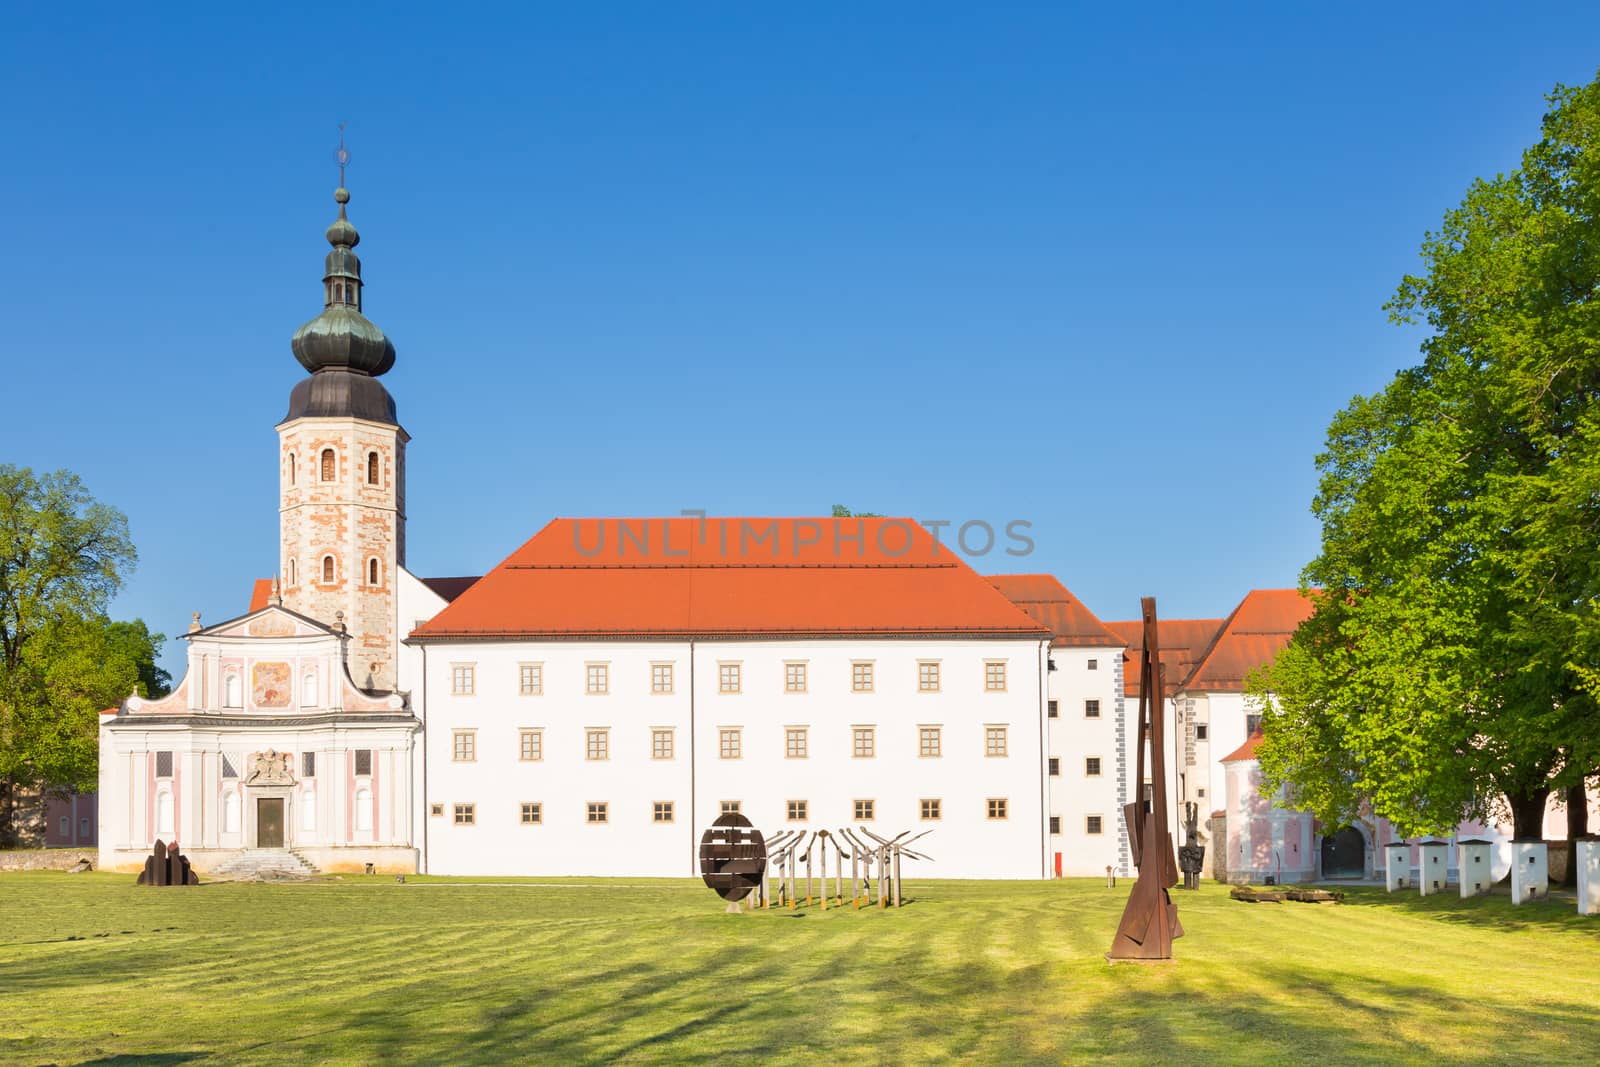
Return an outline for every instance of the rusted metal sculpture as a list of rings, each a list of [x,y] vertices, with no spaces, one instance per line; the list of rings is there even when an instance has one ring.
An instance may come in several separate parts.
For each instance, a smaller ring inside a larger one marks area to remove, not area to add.
[[[1141,795],[1123,808],[1133,862],[1139,871],[1107,959],[1144,961],[1172,959],[1172,941],[1184,934],[1169,892],[1179,881],[1167,811],[1164,715],[1164,680],[1160,657],[1155,599],[1142,598],[1143,646],[1141,651],[1135,789],[1143,791],[1147,742],[1149,748],[1151,792],[1148,802]]]
[[[146,859],[143,871],[139,874],[136,884],[165,886],[176,885],[199,885],[199,880],[188,859],[180,854],[178,845],[175,841],[170,847],[157,839],[151,857]]]
[[[739,912],[739,903],[763,882],[768,852],[762,835],[741,813],[731,812],[722,815],[703,833],[699,849],[700,867],[704,883],[728,902],[728,912]]]
[[[1192,801],[1184,804],[1185,814],[1185,842],[1178,850],[1178,862],[1183,875],[1183,888],[1190,890],[1198,889],[1204,861],[1205,847],[1199,843],[1198,828],[1198,805]]]

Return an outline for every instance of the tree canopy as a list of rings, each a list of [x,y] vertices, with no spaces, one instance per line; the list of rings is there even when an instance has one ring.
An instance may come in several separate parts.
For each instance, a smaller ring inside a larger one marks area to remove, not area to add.
[[[163,639],[140,622],[115,622],[106,617],[106,607],[137,560],[123,514],[93,498],[74,474],[64,471],[38,475],[27,469],[0,464],[0,842],[11,840],[14,805],[18,790],[45,787],[92,789],[97,775],[98,712],[136,691],[157,696],[169,689],[171,679],[155,664]]]
[[[1322,590],[1313,613],[1272,667],[1255,676],[1251,686],[1266,705],[1260,759],[1270,787],[1289,784],[1299,804],[1335,826],[1353,821],[1365,804],[1406,833],[1448,832],[1463,817],[1509,806],[1518,837],[1537,837],[1546,796],[1600,775],[1600,271],[1600,86],[1556,87],[1539,141],[1525,152],[1518,170],[1473,182],[1462,201],[1422,243],[1423,273],[1405,277],[1387,308],[1394,321],[1428,326],[1420,364],[1403,371],[1377,395],[1356,398],[1334,418],[1317,464],[1322,478],[1312,509],[1323,525],[1321,552],[1304,570],[1303,584]]]

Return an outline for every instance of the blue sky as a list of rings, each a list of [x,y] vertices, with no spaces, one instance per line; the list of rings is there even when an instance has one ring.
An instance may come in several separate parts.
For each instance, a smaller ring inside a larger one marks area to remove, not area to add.
[[[367,312],[397,343],[398,366],[386,379],[409,433],[409,565],[423,575],[482,573],[556,515],[810,514],[836,503],[923,519],[1032,523],[1033,555],[972,559],[982,571],[1053,571],[1104,618],[1128,618],[1150,593],[1169,617],[1225,614],[1250,587],[1291,585],[1317,546],[1314,457],[1333,412],[1415,360],[1418,334],[1388,324],[1380,307],[1471,178],[1516,166],[1555,83],[1591,80],[1600,61],[1600,7],[1484,4],[1095,6],[910,3],[867,5],[280,6],[270,15],[120,6],[12,11],[0,40],[0,320],[6,403],[0,462],[78,471],[94,494],[128,512],[142,563],[113,608],[176,635],[196,609],[212,622],[244,610],[251,579],[276,567],[275,431],[299,371],[288,337],[321,309],[322,231],[334,214],[336,123],[349,122],[351,217],[363,233]]]

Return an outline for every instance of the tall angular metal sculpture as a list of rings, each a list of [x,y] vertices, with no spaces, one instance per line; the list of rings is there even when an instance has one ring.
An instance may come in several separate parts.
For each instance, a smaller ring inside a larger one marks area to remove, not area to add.
[[[1140,666],[1140,692],[1138,709],[1136,799],[1123,807],[1133,861],[1139,872],[1107,959],[1143,961],[1172,959],[1172,941],[1184,934],[1169,892],[1179,881],[1167,808],[1164,723],[1164,680],[1160,657],[1155,599],[1142,598],[1143,642]],[[1150,797],[1147,803],[1143,794],[1147,742],[1150,762]]]

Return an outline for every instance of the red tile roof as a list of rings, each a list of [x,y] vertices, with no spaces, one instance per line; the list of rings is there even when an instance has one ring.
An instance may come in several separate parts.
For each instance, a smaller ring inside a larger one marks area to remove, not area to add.
[[[1169,696],[1177,691],[1213,640],[1223,623],[1221,619],[1186,620],[1182,619],[1159,619],[1160,658],[1164,668],[1165,690]],[[1126,698],[1137,698],[1140,690],[1139,666],[1143,643],[1143,622],[1139,620],[1106,622],[1107,629],[1120,635],[1127,648],[1124,658],[1124,693]]]
[[[265,579],[255,579],[253,587],[247,615],[267,606],[272,593],[273,579],[267,578]]]
[[[1058,647],[1122,647],[1126,642],[1102,624],[1099,619],[1051,574],[1029,575],[990,575],[986,578],[1019,608],[1052,631],[1052,645]]]
[[[734,518],[556,519],[411,635],[420,639],[617,637],[918,635],[1046,637],[1049,633],[913,520],[886,518]]]
[[[1270,664],[1290,639],[1300,623],[1312,613],[1312,599],[1294,589],[1251,590],[1223,624],[1212,644],[1183,685],[1183,689],[1200,692],[1241,691],[1248,673],[1260,666]]]
[[[1219,762],[1225,763],[1257,759],[1256,752],[1264,737],[1262,730],[1258,729],[1248,736],[1243,744],[1229,755],[1222,758]]]

